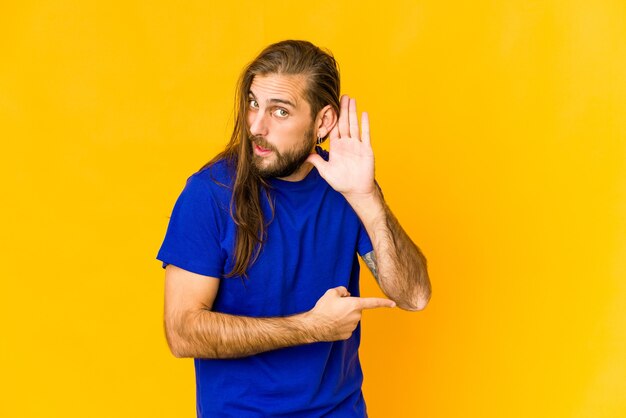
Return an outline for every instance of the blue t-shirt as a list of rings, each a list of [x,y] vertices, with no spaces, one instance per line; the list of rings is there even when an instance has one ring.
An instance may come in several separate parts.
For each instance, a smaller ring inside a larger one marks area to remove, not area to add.
[[[190,176],[174,207],[165,238],[157,256],[164,268],[168,263],[198,274],[215,277],[221,280],[212,311],[254,317],[279,317],[309,311],[327,290],[339,286],[345,286],[353,296],[359,296],[359,266],[357,253],[363,255],[372,250],[371,242],[357,215],[341,194],[332,189],[314,167],[303,181],[291,182],[270,178],[270,191],[275,207],[275,214],[267,230],[267,239],[257,260],[248,270],[248,277],[223,278],[233,268],[233,251],[235,239],[235,225],[229,213],[234,173],[223,160]],[[360,323],[350,338],[344,341],[321,342],[273,350],[238,359],[195,359],[197,411],[199,417],[319,417],[328,415],[342,417],[367,417],[366,408],[361,389],[363,376],[358,355]],[[267,220],[270,216],[270,205],[262,192],[261,204]],[[319,148],[317,152],[327,159],[327,154]]]

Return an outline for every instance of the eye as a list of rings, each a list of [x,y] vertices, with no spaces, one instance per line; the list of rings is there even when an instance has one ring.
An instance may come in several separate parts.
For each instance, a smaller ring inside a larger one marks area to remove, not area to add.
[[[290,115],[289,114],[284,108],[277,108],[274,112],[275,115],[281,118],[285,118]]]
[[[258,108],[258,102],[254,99],[250,98],[249,101],[249,106],[252,108],[256,108],[254,109]]]

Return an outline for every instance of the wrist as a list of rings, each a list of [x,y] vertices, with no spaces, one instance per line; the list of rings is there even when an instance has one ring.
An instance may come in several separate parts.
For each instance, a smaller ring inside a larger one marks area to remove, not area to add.
[[[366,226],[380,218],[384,218],[385,212],[385,202],[382,193],[376,184],[372,191],[368,193],[358,193],[346,194],[345,197],[348,202],[352,207],[363,223]]]
[[[305,337],[305,343],[313,343],[321,341],[318,337],[316,322],[313,316],[312,311],[309,311],[296,315],[299,321],[299,325],[304,332],[302,333]]]

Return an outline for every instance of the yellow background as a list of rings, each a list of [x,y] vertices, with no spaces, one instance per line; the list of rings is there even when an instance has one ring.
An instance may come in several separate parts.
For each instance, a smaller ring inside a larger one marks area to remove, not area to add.
[[[394,212],[428,257],[433,287],[433,299],[425,312],[369,311],[364,314],[361,356],[365,375],[364,392],[371,417],[626,417],[626,4],[622,1],[425,1],[403,2],[299,2],[12,1],[0,5],[0,117],[2,200],[2,289],[0,293],[0,417],[195,417],[195,390],[192,359],[175,359],[167,349],[162,328],[163,270],[155,259],[173,205],[187,177],[222,148],[231,132],[234,84],[241,68],[267,44],[287,38],[307,39],[331,49],[341,65],[343,92],[356,96],[360,109],[370,113],[378,179]],[[380,294],[370,274],[363,274],[363,295]]]

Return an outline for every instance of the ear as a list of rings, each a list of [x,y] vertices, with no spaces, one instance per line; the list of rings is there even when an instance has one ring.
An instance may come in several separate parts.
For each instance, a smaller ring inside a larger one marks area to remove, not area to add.
[[[331,105],[327,105],[319,111],[317,115],[315,125],[317,132],[317,136],[324,138],[328,135],[337,123],[338,117],[336,112]]]

